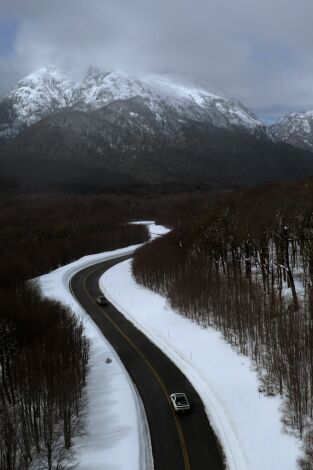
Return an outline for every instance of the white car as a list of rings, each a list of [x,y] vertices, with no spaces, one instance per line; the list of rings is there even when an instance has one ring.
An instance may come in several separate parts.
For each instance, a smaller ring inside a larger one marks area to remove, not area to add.
[[[107,305],[108,303],[108,302],[105,296],[103,295],[101,295],[96,298],[98,299],[96,299],[98,304],[101,305]]]
[[[190,410],[190,404],[185,394],[186,393],[174,393],[170,395],[170,399],[173,407],[176,412],[185,412]]]

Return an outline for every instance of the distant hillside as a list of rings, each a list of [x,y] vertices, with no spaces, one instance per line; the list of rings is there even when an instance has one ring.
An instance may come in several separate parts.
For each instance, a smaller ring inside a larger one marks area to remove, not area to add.
[[[18,83],[0,103],[0,169],[1,173],[0,184],[4,190],[37,191],[61,190],[81,191],[129,190],[146,186],[173,188],[214,187],[253,185],[266,181],[296,179],[313,174],[313,153],[293,148],[287,144],[275,143],[265,128],[250,111],[238,102],[206,89],[168,76],[157,76],[141,78],[130,77],[122,72],[103,72],[92,69],[81,83],[74,83],[54,69],[41,69]]]

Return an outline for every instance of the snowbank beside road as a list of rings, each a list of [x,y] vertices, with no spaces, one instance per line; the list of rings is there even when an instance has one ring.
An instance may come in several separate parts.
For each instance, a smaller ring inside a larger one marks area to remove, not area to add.
[[[90,341],[90,355],[85,393],[87,401],[87,407],[84,411],[84,431],[83,435],[76,437],[73,442],[73,450],[77,464],[76,470],[101,470],[105,468],[111,468],[117,470],[147,470],[152,468],[152,456],[149,432],[145,414],[141,400],[124,367],[114,350],[99,331],[97,327],[90,318],[82,309],[71,293],[69,287],[69,281],[78,271],[96,263],[132,253],[141,245],[137,245],[109,252],[84,257],[37,279],[39,285],[44,296],[58,301],[70,307],[73,312],[83,319],[85,327],[85,332]],[[154,230],[154,225],[150,224],[151,230]]]
[[[246,357],[238,354],[225,342],[220,333],[211,328],[205,329],[171,310],[163,297],[144,288],[136,283],[131,274],[131,261],[128,260],[115,266],[106,272],[100,279],[100,287],[111,302],[156,344],[160,347],[183,372],[197,390],[204,403],[211,422],[220,440],[227,458],[229,470],[262,470],[266,469],[285,470],[296,470],[301,444],[297,439],[283,433],[282,429],[280,408],[282,403],[278,397],[265,397],[258,393],[258,380],[251,361]]]
[[[141,400],[135,388],[118,356],[90,318],[82,309],[70,291],[69,284],[71,278],[79,271],[91,265],[133,253],[140,245],[135,245],[121,249],[87,256],[38,278],[37,282],[44,296],[58,301],[70,307],[73,312],[83,319],[85,327],[85,332],[90,340],[90,355],[86,385],[87,407],[84,414],[84,435],[74,438],[73,449],[77,463],[76,470],[101,470],[105,468],[117,470],[150,470],[153,466],[153,462],[149,431],[145,413]],[[138,221],[137,224],[147,225],[151,240],[170,231],[163,226],[155,225],[153,221]]]

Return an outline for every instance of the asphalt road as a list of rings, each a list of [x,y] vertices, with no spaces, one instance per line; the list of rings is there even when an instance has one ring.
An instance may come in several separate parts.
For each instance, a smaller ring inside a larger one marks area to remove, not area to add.
[[[71,281],[71,290],[81,305],[94,321],[117,352],[138,390],[144,405],[150,430],[154,463],[154,470],[220,470],[225,469],[221,449],[209,423],[200,398],[190,383],[183,374],[167,357],[112,305],[100,306],[95,301],[96,297],[101,293],[98,286],[98,280],[102,273],[114,265],[130,257],[125,257],[100,263],[84,269],[75,275]],[[191,403],[192,409],[188,414],[178,415],[174,412],[170,404],[169,393],[184,391]]]

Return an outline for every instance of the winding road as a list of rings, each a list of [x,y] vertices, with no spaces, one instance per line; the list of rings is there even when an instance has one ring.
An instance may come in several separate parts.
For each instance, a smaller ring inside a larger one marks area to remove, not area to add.
[[[97,296],[101,293],[98,285],[99,277],[112,266],[130,257],[125,256],[96,264],[80,271],[71,279],[70,287],[73,294],[117,352],[137,388],[143,402],[150,430],[154,463],[154,470],[225,470],[221,448],[211,427],[199,396],[190,383],[179,369],[171,362],[167,356],[148,339],[112,305],[99,306],[95,300]],[[181,391],[186,393],[192,405],[192,411],[185,415],[178,415],[172,410],[168,394]]]

